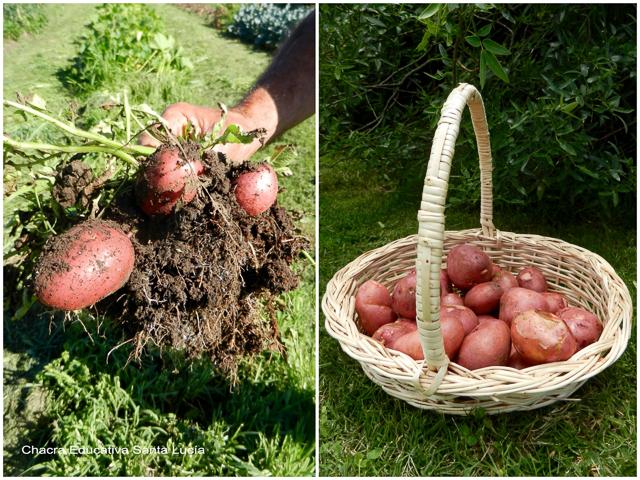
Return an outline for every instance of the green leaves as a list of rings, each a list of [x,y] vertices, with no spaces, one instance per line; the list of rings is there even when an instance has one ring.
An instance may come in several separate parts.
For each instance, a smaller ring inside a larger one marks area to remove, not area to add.
[[[320,109],[321,152],[335,155],[334,163],[345,157],[384,169],[392,179],[413,162],[420,163],[415,151],[403,146],[412,142],[418,146],[423,140],[417,126],[422,118],[429,128],[436,129],[440,110],[451,88],[455,69],[457,82],[471,83],[482,89],[491,136],[496,203],[503,204],[539,205],[538,197],[569,214],[579,208],[563,208],[573,203],[591,212],[602,209],[600,202],[593,203],[599,191],[606,192],[605,200],[612,206],[614,189],[618,196],[618,206],[627,204],[637,190],[634,164],[628,165],[629,153],[615,153],[612,144],[634,144],[633,133],[635,114],[634,97],[636,74],[630,59],[636,57],[634,12],[629,6],[627,20],[613,21],[607,5],[515,5],[480,8],[475,4],[411,7],[408,20],[401,8],[369,4],[365,7],[342,6],[325,38],[336,38],[320,49],[332,56],[329,70],[320,73],[322,95],[334,103]],[[457,145],[451,184],[451,195],[469,204],[474,202],[476,187],[463,172],[473,173],[475,149],[464,141],[474,135],[464,119]],[[401,82],[407,65],[418,65],[428,59],[432,62],[423,70],[422,90]],[[382,19],[394,35],[383,41],[361,14]],[[364,57],[381,60],[381,66],[374,71],[371,60],[362,68],[353,60]],[[455,47],[448,44],[448,34],[457,30],[457,51],[455,68],[453,62]],[[336,81],[334,74],[335,65],[354,65]],[[375,124],[384,110],[384,118],[366,135],[362,133],[367,123]],[[582,26],[586,14],[591,22],[591,38]],[[613,167],[609,153],[618,155],[620,168]],[[402,90],[402,103],[391,97],[395,89]],[[564,10],[562,28],[554,28]],[[401,49],[404,41],[419,49]],[[575,165],[581,165],[599,178],[593,177]],[[340,45],[341,57],[335,54],[335,45]],[[407,24],[415,28],[409,36]],[[614,22],[617,34],[610,33]],[[418,60],[427,51],[426,60]],[[349,49],[341,46],[351,41]]]
[[[77,40],[78,48],[76,60],[62,72],[64,79],[76,93],[89,93],[100,89],[105,85],[115,87],[104,89],[113,91],[121,88],[123,81],[140,72],[155,72],[160,74],[193,68],[193,64],[185,55],[183,49],[178,46],[175,38],[167,34],[163,22],[154,10],[143,4],[123,4],[107,3],[96,8],[97,18],[90,26],[88,33]]]
[[[636,58],[629,57],[627,56],[615,55],[611,57],[612,62],[632,63],[636,62]]]
[[[506,82],[509,83],[508,77],[500,62],[496,59],[495,55],[511,55],[511,51],[503,46],[488,38],[482,39],[479,37],[486,37],[491,31],[492,25],[488,24],[477,31],[477,34],[464,37],[465,41],[474,48],[481,48],[480,56],[479,75],[481,88],[483,88],[486,80],[487,66],[497,77]]]
[[[471,45],[476,48],[481,46],[481,42],[480,38],[476,35],[472,35],[474,36],[469,36],[465,37],[465,40]]]
[[[218,107],[221,112],[221,116],[219,120],[213,125],[212,131],[210,135],[211,139],[217,138],[222,129],[223,126],[226,121],[228,115],[228,111],[227,106],[221,103],[218,103]]]
[[[289,167],[295,160],[298,156],[293,144],[277,145],[271,156],[267,160],[272,166],[275,172],[279,175],[285,177],[293,175],[293,173]]]
[[[502,80],[507,83],[509,83],[509,80],[503,68],[496,58],[494,54],[490,51],[486,51],[482,53],[484,53],[486,62],[491,71]]]
[[[580,105],[578,101],[575,101],[571,103],[566,105],[567,106],[563,107],[562,111],[566,113],[570,113],[571,112]]]
[[[369,16],[366,15],[362,17],[370,23],[377,26],[384,27],[385,27],[385,24],[376,18]]]
[[[36,109],[41,110],[46,110],[46,101],[44,100],[36,94],[30,94],[32,95],[27,95],[25,98],[27,104]]]
[[[228,143],[247,144],[251,144],[256,136],[256,132],[243,132],[239,126],[234,124],[229,124],[224,133],[218,138],[216,143],[224,144]]]
[[[366,458],[370,460],[376,460],[380,457],[382,453],[382,449],[380,448],[376,448],[367,452]]]
[[[485,83],[487,65],[496,76],[505,82],[509,84],[509,80],[507,75],[503,68],[492,52],[488,50],[482,50],[480,60],[480,78],[481,88],[483,88]]]
[[[505,19],[512,23],[515,23],[515,19],[512,16],[507,10],[503,9],[500,12]]]
[[[18,41],[23,33],[34,34],[41,32],[44,26],[48,23],[47,12],[45,5],[38,3],[3,3],[3,37],[12,39]]]
[[[496,55],[510,55],[511,53],[509,50],[493,41],[489,39],[485,39],[482,43],[483,43],[484,48]]]
[[[566,151],[568,153],[573,156],[576,156],[576,151],[568,144],[562,140],[558,139],[558,142],[562,149]]]
[[[292,26],[297,24],[306,17],[313,7],[309,4],[296,3],[284,4],[262,3],[245,3],[240,6],[238,13],[230,15],[233,19],[233,23],[226,23],[224,14],[218,17],[219,26],[224,28],[223,24],[228,24],[227,33],[240,38],[256,47],[268,50],[275,50],[280,42],[288,35]],[[363,15],[364,24],[375,27],[378,34],[378,27],[386,26],[380,19],[383,15],[376,17],[374,11],[368,9],[367,13],[374,13],[374,15]],[[231,13],[233,9],[225,10],[229,7],[220,5],[214,8]],[[214,12],[214,23],[216,16]]]
[[[487,36],[490,33],[491,29],[491,24],[489,24],[479,30],[477,33],[478,36],[483,37]]]
[[[173,49],[175,46],[175,39],[171,36],[166,36],[161,33],[156,33],[151,41],[149,41],[149,46],[153,49],[164,51]]]
[[[422,12],[418,17],[421,20],[423,20],[431,17],[437,13],[439,11],[443,4],[429,4]]]
[[[481,52],[480,61],[480,68],[479,66],[480,74],[480,80],[481,88],[483,88],[485,83],[486,73],[487,64],[486,61],[486,53],[484,50]]]
[[[417,51],[421,51],[425,49],[428,43],[429,38],[433,35],[431,33],[428,29],[424,34],[421,42],[416,49]]]

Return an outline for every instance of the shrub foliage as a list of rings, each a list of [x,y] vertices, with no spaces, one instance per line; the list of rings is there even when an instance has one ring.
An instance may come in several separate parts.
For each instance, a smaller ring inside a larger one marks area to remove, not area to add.
[[[304,18],[309,12],[310,7],[300,4],[243,4],[234,18],[234,23],[229,26],[228,31],[231,35],[240,37],[255,44],[255,46],[269,50],[275,49],[280,41],[288,34],[292,26]]]
[[[635,124],[637,48],[636,44],[636,5],[530,4],[493,6],[484,4],[378,5],[323,5],[321,9],[320,34],[321,153],[337,159],[354,159],[391,172],[401,167],[415,176],[423,175],[440,109],[451,90],[461,82],[471,83],[482,91],[491,135],[495,203],[534,206],[553,205],[553,213],[597,212],[608,214],[623,201],[634,209],[636,194],[636,143]],[[465,113],[457,146],[448,199],[450,204],[464,203],[473,204],[479,200],[479,175],[475,142],[469,115]]]
[[[177,46],[175,39],[167,34],[163,21],[152,9],[143,4],[129,4],[107,3],[97,8],[98,19],[90,25],[90,32],[79,41],[79,53],[71,65],[63,73],[64,80],[74,89],[81,92],[95,91],[103,85],[140,72],[156,72],[160,75],[175,71],[193,68],[192,62],[184,56],[182,47]]]

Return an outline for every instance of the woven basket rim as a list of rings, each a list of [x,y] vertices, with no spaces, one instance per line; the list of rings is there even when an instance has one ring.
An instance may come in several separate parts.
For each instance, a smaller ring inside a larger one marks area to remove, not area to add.
[[[630,338],[633,307],[627,287],[607,261],[587,249],[550,237],[502,232],[493,225],[492,161],[488,125],[480,92],[472,85],[462,83],[450,93],[442,108],[429,157],[418,216],[418,233],[363,254],[337,272],[327,285],[321,306],[326,317],[325,327],[331,336],[337,339],[345,352],[360,362],[367,375],[391,395],[404,399],[413,405],[454,413],[472,408],[467,402],[460,406],[452,400],[462,397],[478,399],[478,406],[488,406],[491,412],[535,408],[568,396],[587,379],[603,370],[623,354]],[[472,371],[451,362],[445,351],[440,322],[440,271],[448,240],[463,243],[482,242],[478,246],[513,267],[520,267],[525,259],[537,265],[567,298],[583,306],[594,305],[605,327],[599,340],[576,353],[567,361],[534,366],[519,370],[502,367],[488,367]],[[425,360],[417,362],[407,355],[392,351],[359,332],[354,321],[356,285],[364,277],[376,279],[390,285],[406,274],[397,267],[416,266],[416,315],[418,335]],[[480,170],[480,230],[445,231],[445,210],[450,172],[463,111],[469,108],[476,139]],[[508,248],[506,257],[498,255],[509,242],[517,243],[518,248]]]
[[[633,311],[627,309],[613,335],[602,337],[595,343],[578,352],[570,360],[534,366],[519,370],[508,367],[488,367],[472,371],[451,362],[444,379],[434,398],[463,396],[472,398],[519,393],[552,393],[566,383],[579,387],[587,380],[614,363],[626,349],[631,333],[630,325]],[[420,361],[416,361],[404,353],[388,349],[368,336],[355,329],[357,335],[340,336],[332,326],[344,320],[356,324],[355,318],[337,318],[329,305],[329,300],[340,285],[349,281],[356,283],[357,279],[352,276],[340,281],[340,273],[363,261],[357,270],[366,270],[366,260],[377,252],[384,250],[390,255],[395,244],[406,242],[417,244],[418,235],[414,234],[394,241],[362,254],[335,273],[328,283],[322,301],[322,309],[326,319],[325,327],[330,336],[336,339],[348,355],[371,368],[379,370],[384,375],[383,367],[397,369],[396,376],[408,383],[419,376],[422,388],[429,385],[435,375]],[[592,258],[608,268],[608,274],[616,276],[624,286],[624,293],[631,300],[627,287],[607,261],[599,255],[585,248],[559,239],[539,235],[521,234],[496,230],[496,235],[506,240],[530,241],[543,239],[561,246],[573,248]],[[496,238],[484,235],[481,228],[446,232],[446,234],[465,234],[479,240],[494,240]],[[504,377],[512,377],[513,387],[491,393],[495,384],[506,385]],[[550,369],[558,370],[552,383],[543,375]],[[361,349],[373,356],[359,355],[354,352],[354,348]],[[472,406],[463,403],[462,408],[468,411]],[[449,399],[451,408],[455,408],[455,400]],[[355,301],[355,294],[350,300],[343,297],[342,301]],[[516,410],[518,406],[511,408],[505,408],[500,411]],[[374,278],[379,274],[375,271],[373,276],[367,274],[367,278]],[[616,342],[620,344],[617,350],[612,348]]]

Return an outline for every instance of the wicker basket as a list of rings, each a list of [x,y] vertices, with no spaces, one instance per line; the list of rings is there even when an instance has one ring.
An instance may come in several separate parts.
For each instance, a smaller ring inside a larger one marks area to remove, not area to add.
[[[418,218],[419,234],[398,240],[364,254],[336,273],[328,285],[322,304],[328,333],[340,342],[342,348],[347,354],[360,362],[366,374],[389,394],[420,408],[437,410],[444,413],[465,415],[475,408],[482,407],[489,413],[536,409],[568,397],[586,381],[616,361],[626,348],[631,332],[633,306],[627,287],[607,262],[599,256],[583,248],[549,237],[502,232],[495,229],[492,222],[492,164],[487,123],[481,96],[472,85],[462,84],[450,94],[442,109],[442,115],[433,141]],[[445,356],[439,321],[440,300],[439,287],[439,271],[448,251],[459,244],[473,244],[484,250],[496,264],[513,273],[527,266],[535,266],[546,276],[550,291],[564,295],[572,306],[578,306],[595,313],[603,322],[604,330],[599,341],[578,352],[569,360],[516,370],[508,367],[489,367],[471,371],[452,362]],[[417,269],[417,309],[418,325],[425,361],[416,361],[402,353],[388,349],[359,331],[355,318],[355,295],[360,285],[371,279],[381,282],[391,291],[396,283],[410,271],[414,265]],[[478,145],[481,175],[481,229],[444,232],[444,208],[452,158],[465,103],[469,106]]]

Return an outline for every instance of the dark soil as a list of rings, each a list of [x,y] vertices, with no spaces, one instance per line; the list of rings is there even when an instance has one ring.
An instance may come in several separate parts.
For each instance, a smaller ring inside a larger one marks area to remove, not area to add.
[[[148,217],[138,206],[133,190],[116,196],[102,218],[127,234],[132,232],[131,238],[135,251],[135,265],[129,280],[122,289],[96,304],[98,312],[114,318],[134,344],[130,359],[140,359],[148,342],[161,347],[168,346],[184,350],[189,359],[205,353],[223,370],[233,371],[241,357],[251,357],[267,349],[283,352],[273,306],[274,296],[298,287],[299,279],[291,268],[292,263],[307,245],[307,240],[295,234],[293,222],[286,210],[275,203],[264,213],[250,218],[237,203],[231,185],[232,180],[243,172],[255,170],[260,164],[245,162],[239,166],[228,163],[223,154],[207,152],[201,160],[206,170],[199,178],[200,186],[196,199],[185,205],[178,204],[169,217]],[[199,146],[183,146],[189,160],[199,157]]]
[[[93,178],[91,168],[86,164],[80,160],[71,160],[56,176],[56,180],[52,190],[52,195],[55,201],[63,207],[66,208],[74,206],[86,187],[89,186]]]

